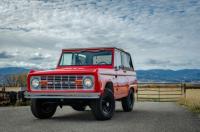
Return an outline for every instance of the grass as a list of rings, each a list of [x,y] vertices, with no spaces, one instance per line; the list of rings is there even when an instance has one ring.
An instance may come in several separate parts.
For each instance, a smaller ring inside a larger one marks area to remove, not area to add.
[[[178,101],[178,104],[186,106],[187,108],[193,112],[198,113],[200,113],[200,89],[188,89],[186,92],[186,96],[184,99],[183,97],[179,99],[181,100]]]

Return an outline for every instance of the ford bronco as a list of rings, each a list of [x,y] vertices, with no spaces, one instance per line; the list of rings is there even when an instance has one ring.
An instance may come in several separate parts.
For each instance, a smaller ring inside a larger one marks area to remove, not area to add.
[[[136,76],[130,54],[121,49],[116,48],[112,47],[108,47],[104,48],[93,48],[71,49],[63,49],[56,70],[41,71],[37,71],[31,70],[27,78],[27,82],[28,86],[27,91],[25,94],[26,98],[31,98],[31,110],[33,114],[36,118],[42,119],[51,118],[54,114],[56,112],[57,106],[69,105],[75,110],[79,111],[83,111],[86,109],[86,105],[90,107],[94,115],[97,120],[107,120],[112,118],[115,110],[115,101],[121,101],[122,105],[123,111],[128,112],[132,111],[134,104],[135,100],[134,95],[137,91],[137,81]]]

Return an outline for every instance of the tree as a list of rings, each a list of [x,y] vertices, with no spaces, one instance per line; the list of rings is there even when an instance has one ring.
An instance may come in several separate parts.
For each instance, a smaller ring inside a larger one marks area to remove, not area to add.
[[[9,75],[5,76],[5,82],[6,86],[11,87],[24,87],[27,85],[26,81],[27,77],[27,73],[23,73],[21,74],[17,74]]]

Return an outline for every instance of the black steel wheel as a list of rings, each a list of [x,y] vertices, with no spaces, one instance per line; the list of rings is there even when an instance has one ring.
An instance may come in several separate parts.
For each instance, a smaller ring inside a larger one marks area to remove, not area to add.
[[[96,100],[91,102],[91,105],[92,111],[94,115],[97,120],[107,120],[112,118],[115,110],[115,101],[113,93],[110,89],[106,89],[104,93],[100,98]]]

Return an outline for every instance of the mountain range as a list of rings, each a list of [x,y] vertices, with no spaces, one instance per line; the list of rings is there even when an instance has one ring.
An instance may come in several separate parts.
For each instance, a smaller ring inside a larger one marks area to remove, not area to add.
[[[138,80],[140,82],[200,82],[200,69],[190,69],[174,70],[156,69],[152,69],[148,70],[138,70],[136,71]],[[0,68],[0,82],[2,82],[2,81],[6,75],[17,74],[23,73],[27,73],[31,70],[29,68],[19,67],[3,67],[5,68]]]
[[[200,69],[190,69],[174,70],[169,70],[157,69],[153,69],[151,70],[138,70],[137,73],[138,80],[141,82],[200,82]]]

